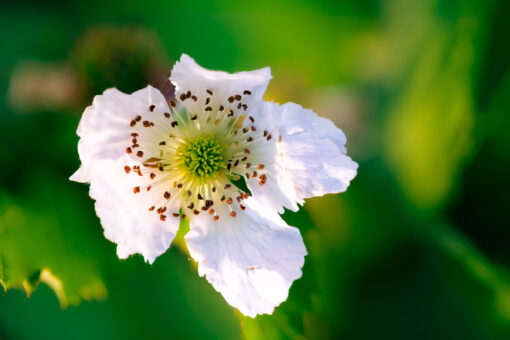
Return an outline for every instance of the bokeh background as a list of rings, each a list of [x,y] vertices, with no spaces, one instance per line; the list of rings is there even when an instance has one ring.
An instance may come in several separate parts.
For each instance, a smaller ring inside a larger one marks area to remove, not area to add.
[[[510,197],[510,85],[509,2],[504,0],[422,0],[226,1],[34,1],[3,2],[0,6],[0,278],[6,291],[0,290],[0,339],[362,339],[510,339]],[[265,98],[272,101],[299,103],[334,121],[347,134],[349,154],[360,164],[359,172],[346,193],[310,199],[299,213],[285,213],[285,221],[300,228],[308,249],[303,275],[291,288],[289,298],[272,315],[249,319],[239,314],[199,275],[180,240],[150,267],[140,256],[118,261],[113,244],[104,239],[87,187],[67,180],[79,165],[75,132],[80,116],[95,95],[112,86],[129,93],[150,83],[161,88],[174,62],[186,52],[206,67],[233,72],[270,66],[274,77]]]

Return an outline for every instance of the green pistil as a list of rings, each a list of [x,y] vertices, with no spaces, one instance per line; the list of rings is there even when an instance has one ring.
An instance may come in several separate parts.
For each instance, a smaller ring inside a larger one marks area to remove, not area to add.
[[[214,137],[200,137],[192,142],[182,144],[178,149],[177,153],[182,157],[185,168],[192,175],[201,178],[206,178],[214,176],[221,168],[225,168],[222,153],[222,148]]]

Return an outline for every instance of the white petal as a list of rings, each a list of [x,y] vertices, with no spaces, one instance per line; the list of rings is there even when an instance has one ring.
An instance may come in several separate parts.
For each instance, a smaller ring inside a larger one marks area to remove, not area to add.
[[[172,70],[170,80],[176,87],[176,98],[179,100],[180,95],[189,91],[199,99],[195,100],[187,99],[181,103],[187,108],[189,112],[198,113],[203,109],[206,98],[210,98],[210,105],[216,110],[219,105],[235,108],[234,103],[237,107],[238,102],[234,102],[231,106],[226,98],[237,95],[243,96],[242,102],[251,108],[261,101],[263,96],[272,77],[268,67],[252,71],[247,71],[230,74],[222,71],[214,71],[208,70],[200,66],[190,56],[183,54]],[[213,95],[207,92],[207,90],[211,91]]]
[[[130,139],[130,121],[141,114],[152,119],[160,119],[161,112],[169,111],[168,105],[160,92],[154,88],[149,86],[130,95],[122,92],[114,88],[106,90],[103,94],[95,97],[91,106],[87,107],[81,118],[77,131],[79,137],[78,150],[82,165],[70,179],[79,182],[89,182],[91,169],[95,161],[103,159],[117,159],[125,154],[125,149]],[[152,104],[156,105],[156,110],[150,111],[148,107]]]
[[[274,133],[274,143],[259,142],[261,150],[258,154],[265,155],[265,162],[268,178],[266,184],[261,187],[256,179],[248,180],[248,185],[254,197],[266,203],[267,207],[272,207],[281,213],[284,207],[296,211],[299,204],[304,204],[304,199],[329,193],[338,193],[346,190],[350,182],[356,175],[358,165],[347,156],[345,146],[346,138],[342,131],[335,126],[330,120],[317,116],[313,111],[305,109],[295,103],[288,103],[280,106],[274,103],[267,103],[257,108],[253,114],[259,126],[265,126]]]
[[[179,218],[169,216],[165,221],[161,221],[156,213],[147,211],[153,202],[140,195],[133,194],[133,187],[140,184],[134,176],[127,176],[123,169],[124,161],[102,160],[96,162],[90,182],[90,196],[96,200],[95,208],[104,230],[105,237],[118,245],[117,252],[119,258],[126,258],[130,255],[137,253],[142,254],[147,262],[151,263],[168,249],[176,234],[179,226]],[[178,211],[178,206],[174,208]]]
[[[138,115],[142,115],[144,119],[155,120],[160,119],[161,112],[168,110],[168,106],[160,92],[151,86],[129,95],[114,89],[106,90],[103,95],[96,96],[92,105],[88,107],[82,117],[77,132],[80,137],[78,149],[82,164],[80,168],[70,179],[82,182],[90,182],[90,195],[95,201],[96,212],[104,229],[106,238],[118,244],[117,252],[121,259],[135,253],[141,253],[148,262],[153,262],[156,257],[166,251],[175,236],[179,223],[179,218],[170,218],[163,222],[156,213],[147,211],[154,199],[153,195],[162,196],[156,192],[135,194],[132,189],[136,186],[142,186],[149,180],[134,174],[127,175],[123,166],[136,164],[134,159],[126,153],[126,147],[131,144],[131,131],[130,122]]]
[[[190,231],[185,237],[190,254],[198,263],[199,276],[205,276],[215,289],[221,293],[229,304],[237,308],[245,315],[253,317],[259,314],[271,314],[276,306],[287,299],[289,289],[293,282],[300,277],[306,251],[302,238],[298,229],[287,225],[278,214],[271,211],[267,212],[252,199],[247,199],[245,211],[238,211],[237,217],[223,216],[216,223],[206,214],[201,214],[192,218],[190,224]]]

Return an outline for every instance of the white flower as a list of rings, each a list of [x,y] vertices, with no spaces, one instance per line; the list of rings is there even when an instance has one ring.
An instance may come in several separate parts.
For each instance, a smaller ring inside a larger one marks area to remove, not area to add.
[[[293,103],[282,105],[263,101],[262,97],[271,78],[269,68],[232,74],[204,69],[184,54],[174,67],[170,78],[176,89],[176,102],[167,102],[159,91],[149,86],[130,95],[111,88],[96,98],[84,113],[77,131],[80,138],[78,147],[82,166],[70,179],[90,183],[90,196],[96,200],[95,206],[107,238],[118,245],[117,252],[120,259],[139,252],[150,263],[167,250],[175,236],[181,218],[189,218],[190,230],[185,237],[191,256],[197,261],[199,272],[223,295],[227,302],[248,316],[272,312],[287,296],[292,282],[300,277],[306,251],[299,229],[287,225],[280,216],[284,207],[296,211],[305,198],[344,191],[356,174],[357,164],[345,155],[345,136],[333,123]],[[243,179],[252,195],[241,189]]]

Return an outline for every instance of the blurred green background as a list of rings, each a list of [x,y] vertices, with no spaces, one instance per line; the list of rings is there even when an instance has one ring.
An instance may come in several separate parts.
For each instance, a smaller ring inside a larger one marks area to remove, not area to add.
[[[0,278],[7,291],[0,290],[0,339],[360,339],[510,339],[510,198],[510,43],[510,2],[503,0],[396,0],[208,2],[138,1],[32,1],[3,2],[0,6],[0,150]],[[124,261],[116,259],[115,246],[105,239],[86,186],[67,180],[79,165],[75,132],[81,113],[94,96],[110,86],[131,92],[149,83],[160,87],[180,53],[188,53],[203,66],[232,72],[270,66],[274,77],[265,98],[272,101],[299,103],[334,121],[347,134],[349,155],[360,164],[359,172],[346,193],[310,199],[299,213],[285,213],[286,222],[301,229],[308,251],[302,277],[292,285],[289,298],[270,316],[243,318],[198,274],[184,247],[173,246],[150,267],[139,255]]]

